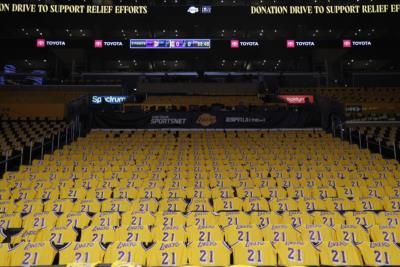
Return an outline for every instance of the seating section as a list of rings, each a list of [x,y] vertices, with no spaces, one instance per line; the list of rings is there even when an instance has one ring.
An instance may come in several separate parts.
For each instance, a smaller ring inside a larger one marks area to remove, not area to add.
[[[60,90],[36,88],[28,90],[24,90],[20,88],[16,88],[14,89],[6,89],[0,90],[0,118],[4,117],[15,120],[27,117],[44,119],[49,118],[55,118],[59,120],[64,119],[67,110],[66,105],[72,101],[88,93],[83,92],[66,90]]]
[[[32,145],[33,144],[41,142],[43,138],[51,138],[51,135],[55,135],[60,132],[62,133],[66,129],[67,125],[66,121],[50,120],[30,120],[26,118],[23,120],[4,120],[0,121],[0,148],[1,156],[5,156],[6,153],[10,153],[15,150],[20,150],[26,146],[29,146],[32,141]]]
[[[360,266],[400,265],[400,249],[397,245],[400,239],[400,168],[398,163],[334,138],[322,131],[264,132],[221,132],[201,131],[171,133],[161,131],[129,132],[94,132],[44,158],[33,162],[32,166],[22,166],[18,172],[6,172],[0,182],[0,239],[1,266],[66,264],[76,262],[103,263],[126,262],[149,266],[223,266],[236,265],[259,266],[305,266],[309,265]]]
[[[397,146],[399,145],[400,139],[400,133],[399,126],[394,125],[380,126],[374,126],[370,125],[372,126],[362,126],[353,128],[353,131],[360,132],[362,135],[368,137],[369,140],[374,140],[376,143],[381,142],[381,145],[389,147],[391,147],[395,144]]]
[[[288,94],[310,94],[327,97],[338,100],[345,105],[347,119],[358,120],[398,120],[400,117],[399,109],[400,111],[400,88],[393,87],[383,88],[333,87],[335,88],[287,88],[283,89],[283,93]]]

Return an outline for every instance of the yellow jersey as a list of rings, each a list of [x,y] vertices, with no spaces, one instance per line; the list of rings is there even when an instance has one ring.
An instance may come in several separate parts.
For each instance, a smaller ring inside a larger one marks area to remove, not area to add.
[[[239,211],[234,211],[232,212],[220,212],[217,217],[218,217],[218,224],[223,227],[234,224],[234,225],[238,225],[245,224],[243,225],[250,224],[250,216],[247,214],[243,212]]]
[[[71,199],[53,199],[55,200],[50,200],[45,203],[44,206],[44,211],[47,212],[53,212],[60,213],[71,212],[74,204]]]
[[[113,263],[117,261],[144,266],[146,265],[146,250],[140,242],[114,242],[107,248],[104,259],[104,263]]]
[[[156,212],[158,208],[158,203],[156,199],[152,198],[143,198],[139,199],[135,199],[135,200],[131,202],[131,209],[130,211],[150,212]]]
[[[336,189],[330,186],[320,186],[322,187],[318,187],[314,188],[313,193],[314,198],[326,199],[329,198],[336,198],[337,196],[337,194]]]
[[[383,200],[384,210],[387,211],[393,212],[396,211],[400,211],[400,197],[394,197],[396,198],[388,197],[384,197]]]
[[[87,192],[88,191],[84,188],[80,187],[76,188],[65,188],[62,190],[60,190],[60,199],[67,199],[65,198],[74,199],[85,199]]]
[[[188,241],[191,242],[200,242],[219,241],[224,241],[224,233],[219,226],[215,225],[201,225],[195,226],[196,225],[186,228],[186,230],[188,237]]]
[[[233,187],[214,187],[211,192],[213,200],[219,198],[217,199],[223,198],[221,199],[228,198],[233,198],[234,196],[234,190],[231,188]]]
[[[106,226],[115,227],[120,225],[120,216],[118,212],[98,212],[100,213],[96,213],[92,218],[92,222],[91,225],[102,226]]]
[[[23,242],[10,249],[10,259],[11,257],[10,264],[12,266],[22,266],[45,265],[52,265],[57,251],[50,242]]]
[[[288,224],[271,224],[261,229],[264,239],[264,241],[275,242],[281,241],[284,242],[291,242],[302,241],[302,237],[300,232],[298,231],[292,226]]]
[[[187,193],[187,197],[191,199],[199,198],[202,199],[207,199],[211,198],[211,193],[209,189],[210,188],[196,187],[190,187],[186,189]]]
[[[188,227],[192,226],[209,225],[218,225],[218,221],[214,213],[210,212],[191,212],[187,214],[187,219],[186,223]]]
[[[213,200],[214,211],[216,212],[223,211],[242,211],[243,201],[239,198],[231,197],[233,198],[218,198]]]
[[[142,226],[144,225],[131,225],[129,226],[122,226],[117,229],[116,230],[115,234],[116,236],[116,240],[120,241],[133,242],[139,242],[148,243],[152,242],[152,234],[149,229],[148,225]]]
[[[111,198],[112,190],[109,188],[95,188],[87,191],[86,199],[93,199],[102,200]]]
[[[190,212],[206,212],[213,211],[213,209],[208,199],[204,198],[192,198],[187,207],[187,211]]]
[[[376,215],[376,214],[372,212],[346,212],[344,215],[346,220],[346,224],[357,224],[362,226],[366,228],[369,228],[377,223],[375,221]]]
[[[28,229],[40,229],[48,227],[51,228],[55,226],[58,218],[53,212],[40,212],[38,213],[31,213],[23,218],[23,228]]]
[[[103,262],[104,253],[105,249],[99,242],[71,242],[59,250],[59,265],[65,264],[74,263],[94,263]]]
[[[325,202],[327,210],[330,211],[345,211],[354,210],[355,208],[355,203],[346,198],[330,198],[325,200],[327,201]]]
[[[275,249],[270,242],[261,241],[251,242],[246,242],[243,241],[235,243],[232,247],[233,255],[233,263],[236,265],[261,266],[277,266],[277,253]]]
[[[261,228],[266,226],[270,224],[282,224],[282,216],[275,212],[252,212],[250,216],[250,224],[255,224],[260,226]]]
[[[262,233],[259,228],[255,225],[250,224],[248,225],[230,225],[224,228],[225,238],[228,244],[232,245],[237,242],[242,241],[263,241],[263,237]]]
[[[320,199],[314,198],[303,198],[298,200],[298,207],[300,211],[307,212],[321,210],[325,210],[327,209],[325,203],[325,201]]]
[[[237,189],[237,196],[240,198],[257,198],[262,197],[262,195],[260,189],[256,187],[240,187],[238,188]]]
[[[68,213],[64,213],[58,218],[57,223],[57,227],[70,227],[83,228],[89,225],[89,223],[91,219],[86,212],[70,212]]]
[[[298,210],[298,206],[296,201],[295,200],[291,198],[288,198],[280,199],[275,198],[271,200],[269,204],[270,204],[271,211],[279,212],[290,211],[294,211]]]
[[[187,261],[187,248],[183,242],[157,242],[147,250],[147,266],[153,267],[158,266],[181,266],[186,265]]]
[[[115,232],[113,227],[105,226],[98,226],[92,225],[82,229],[81,240],[81,242],[98,242],[105,243],[112,242],[116,241],[116,237]]]
[[[252,197],[250,198],[246,198],[243,203],[243,209],[245,212],[262,211],[270,211],[269,204],[266,199],[258,197]]]
[[[380,225],[399,225],[400,223],[400,212],[380,212],[376,217],[376,223]]]
[[[323,242],[320,247],[320,259],[322,265],[337,266],[362,266],[363,262],[360,254],[358,249],[351,243],[341,241],[339,242],[334,242]]]
[[[22,224],[22,219],[20,214],[18,213],[0,213],[0,228],[6,229],[11,228],[21,228]]]
[[[188,259],[190,265],[199,266],[230,266],[230,259],[231,249],[222,241],[209,241],[207,242],[194,242],[189,244],[187,249]]]
[[[178,226],[174,225],[175,226],[157,226],[152,229],[152,233],[153,239],[156,242],[185,242],[187,238],[187,235],[183,227]]]
[[[54,227],[50,228],[44,228],[40,230],[36,236],[35,242],[42,242],[47,241],[52,242],[57,245],[76,241],[78,234],[76,230],[72,227]]]
[[[104,212],[126,212],[130,210],[130,204],[131,204],[129,200],[125,198],[115,198],[113,199],[108,199],[102,202],[101,211]]]
[[[183,198],[164,198],[166,199],[162,199],[159,203],[159,211],[179,212],[185,212],[187,204]]]
[[[307,213],[306,212],[298,211],[291,211],[283,213],[282,218],[282,224],[290,224],[294,227],[297,228],[303,225],[308,224],[312,224],[313,222],[313,217]]]
[[[159,212],[155,214],[155,225],[158,226],[173,226],[177,225],[180,226],[185,225],[186,221],[186,218],[182,213],[178,212]]]
[[[100,212],[101,208],[101,202],[100,202],[96,199],[78,199],[74,204],[72,211],[75,212],[90,212],[95,213]]]
[[[119,188],[115,188],[113,191],[114,198],[129,199],[133,199],[137,198],[138,194],[138,190],[136,188],[132,187],[117,187]]]
[[[314,219],[314,223],[317,224],[324,224],[330,227],[335,227],[333,226],[337,225],[345,224],[345,218],[338,212],[327,211],[329,212],[322,211],[318,211],[320,212],[314,212],[312,215]]]
[[[29,200],[19,200],[21,201],[17,202],[17,206],[16,211],[20,213],[26,214],[30,213],[41,212],[43,211],[43,207],[42,200],[40,199],[33,199]]]
[[[302,235],[302,240],[311,242],[315,244],[320,244],[325,241],[335,241],[336,239],[336,234],[334,230],[330,227],[329,227],[324,224],[304,224],[306,225],[302,225],[299,229]]]
[[[319,253],[317,249],[309,242],[277,242],[275,245],[278,255],[278,264],[286,266],[320,266],[319,257]]]
[[[362,226],[355,224],[336,224],[334,228],[336,232],[337,241],[338,240],[348,242],[352,242],[356,244],[360,243],[361,242],[369,242],[370,238],[368,233]]]
[[[355,205],[356,211],[378,211],[383,210],[383,204],[381,200],[375,197],[361,197],[356,199],[355,200]]]
[[[154,225],[155,221],[155,217],[152,213],[148,212],[127,212],[122,214],[121,221],[121,225],[130,225],[134,226],[145,225]]]
[[[389,225],[375,225],[368,229],[373,242],[388,242],[399,243],[400,241],[400,226],[398,225],[391,226]]]
[[[46,188],[42,188],[38,190],[37,194],[38,198],[40,198],[43,200],[54,200],[59,198],[59,194],[60,194],[59,190],[57,187],[53,188],[50,187]]]
[[[186,198],[186,192],[184,187],[164,187],[163,191],[162,192],[162,197],[163,199],[174,198],[182,198],[182,199]],[[175,181],[174,182],[178,183],[181,181]]]
[[[360,250],[364,260],[366,266],[371,266],[400,266],[400,248],[395,243],[389,242],[364,242],[357,245]]]

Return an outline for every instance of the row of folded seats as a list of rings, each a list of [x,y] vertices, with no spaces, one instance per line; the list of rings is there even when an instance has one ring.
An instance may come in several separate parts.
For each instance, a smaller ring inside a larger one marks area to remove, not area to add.
[[[181,198],[170,198],[159,200],[152,198],[143,198],[132,200],[117,198],[100,201],[96,199],[81,199],[74,201],[67,198],[48,200],[43,203],[42,199],[26,199],[15,202],[12,200],[4,200],[0,201],[0,213],[9,213],[28,214],[34,212],[50,211],[57,212],[90,212],[94,213],[102,211],[104,212],[115,211],[125,212],[130,211],[144,211],[155,212],[160,211],[189,212],[199,212],[240,211],[250,212],[253,211],[271,211],[275,212],[292,211],[301,211],[305,212],[318,211],[386,211],[391,212],[396,211],[400,211],[400,196],[381,198],[376,197],[344,198],[328,198],[324,199],[314,198],[302,198],[297,200],[290,198],[271,198],[268,202],[265,198],[257,197],[252,197],[243,199],[237,198],[218,198],[214,199],[198,198],[194,198],[190,200],[185,200]],[[75,193],[77,189],[71,189],[64,192],[71,194]],[[122,194],[128,193],[126,189],[116,189]],[[273,189],[272,193],[277,192]],[[368,189],[372,191],[377,189]],[[129,205],[129,209],[125,208]]]
[[[23,242],[12,248],[0,243],[0,251],[1,255],[0,264],[4,266],[28,266],[77,263],[89,263],[93,264],[104,263],[113,264],[113,266],[134,266],[228,266],[232,264],[236,266],[341,266],[398,266],[400,262],[400,249],[396,244],[388,242],[366,242],[355,244],[348,242],[337,242],[333,241],[323,242],[318,246],[309,242],[288,242],[240,241],[231,246],[222,241],[205,241],[186,244],[182,242],[156,242],[149,246],[136,242],[115,242],[106,247],[97,242],[72,242],[62,247],[57,248],[48,242]]]
[[[231,245],[238,241],[308,241],[318,243],[325,241],[382,242],[400,242],[399,212],[382,212],[378,214],[371,212],[348,212],[343,215],[337,212],[316,212],[312,214],[297,212],[288,212],[281,214],[270,212],[255,212],[248,214],[241,212],[222,212],[217,214],[206,212],[195,212],[185,215],[181,213],[169,212],[153,214],[148,212],[131,212],[122,214],[111,212],[93,214],[89,215],[83,212],[72,212],[59,215],[49,212],[31,214],[21,219],[13,214],[7,214],[1,218],[1,241],[8,243],[15,244],[26,241],[52,241],[58,243],[77,241],[85,242],[94,241],[105,243],[119,241],[136,241],[149,243],[155,241],[174,241],[187,242],[224,240]]]

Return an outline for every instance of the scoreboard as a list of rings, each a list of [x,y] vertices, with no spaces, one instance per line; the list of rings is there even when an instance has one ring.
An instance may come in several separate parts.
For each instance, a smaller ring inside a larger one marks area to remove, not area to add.
[[[130,39],[129,45],[130,49],[211,49],[211,39]]]

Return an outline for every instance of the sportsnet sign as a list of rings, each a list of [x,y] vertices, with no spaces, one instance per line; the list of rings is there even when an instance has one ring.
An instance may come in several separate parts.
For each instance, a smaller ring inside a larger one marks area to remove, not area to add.
[[[153,125],[185,125],[187,120],[187,118],[179,118],[167,116],[152,116],[151,119],[150,124]]]
[[[312,95],[279,95],[278,98],[289,104],[304,104],[307,102],[307,98],[309,103],[314,103],[314,96]]]

